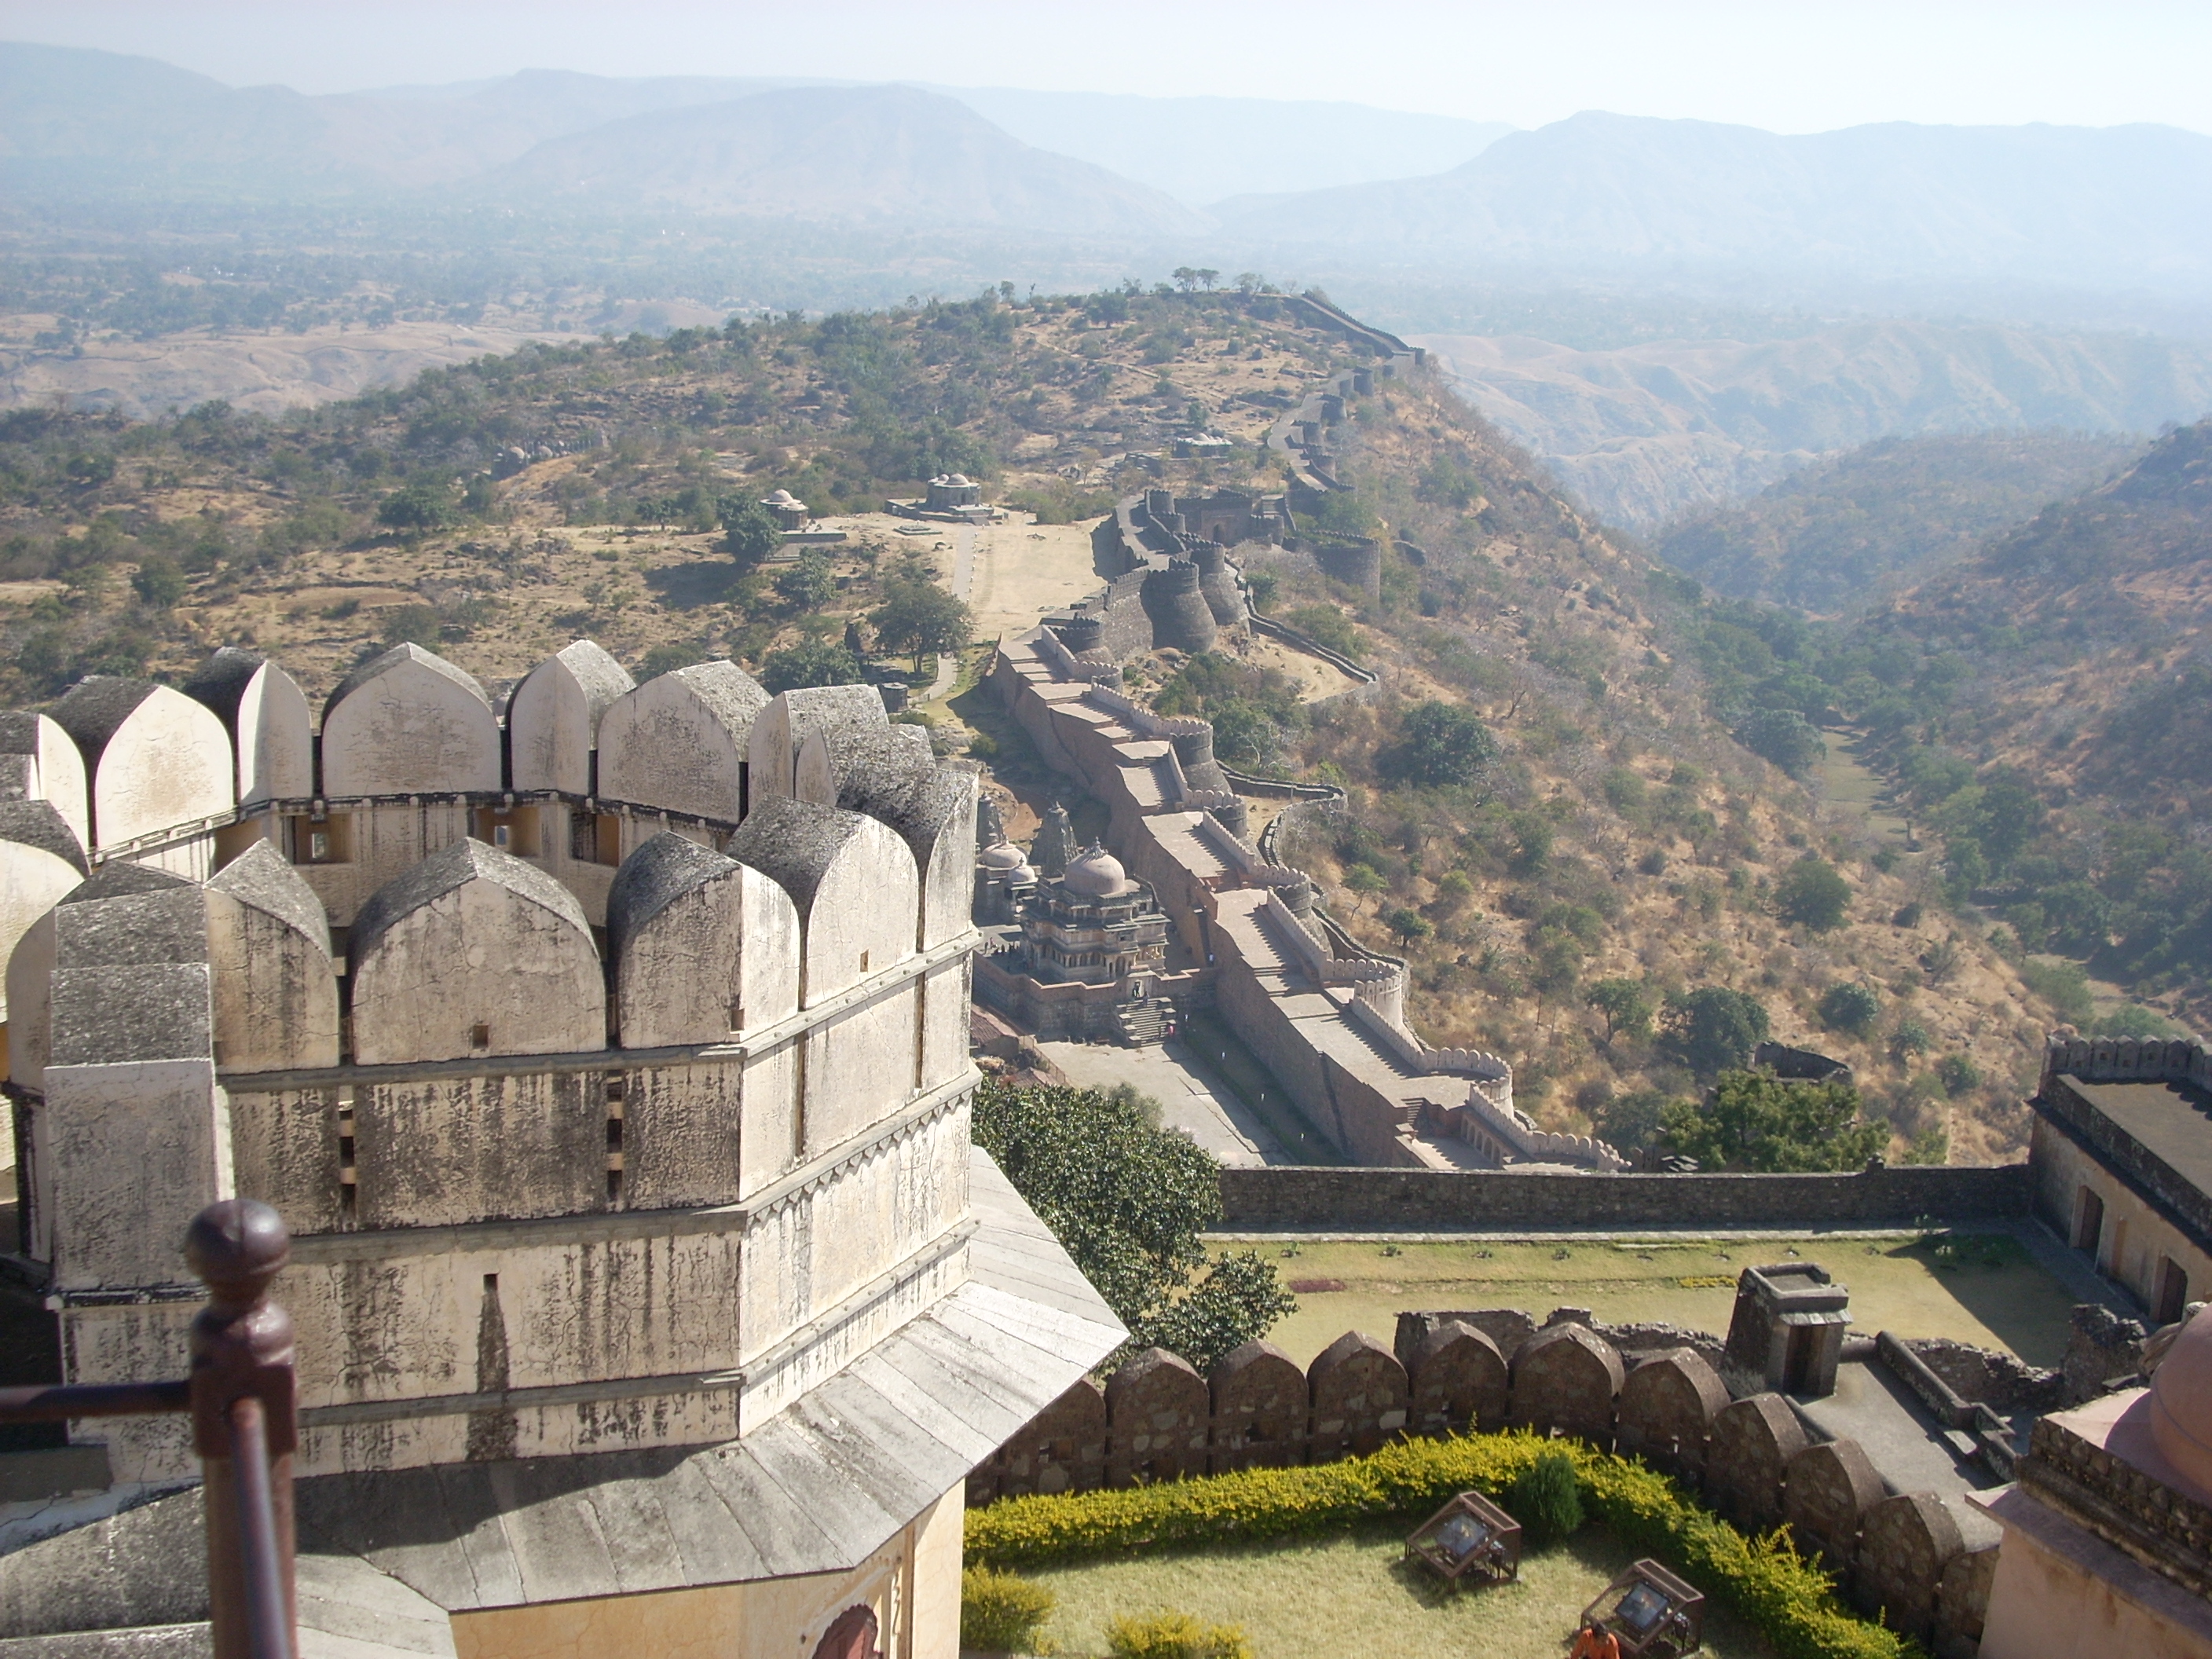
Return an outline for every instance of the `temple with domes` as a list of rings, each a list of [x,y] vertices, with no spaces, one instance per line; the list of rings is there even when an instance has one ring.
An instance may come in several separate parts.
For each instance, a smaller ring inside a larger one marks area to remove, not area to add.
[[[1167,998],[1169,927],[1149,885],[1131,878],[1121,862],[1095,841],[1055,875],[1039,875],[1025,862],[1033,894],[1019,908],[1020,937],[999,952],[978,957],[977,995],[1042,1038],[1141,1043],[1158,1041],[1169,1033],[1173,1016]],[[987,879],[985,873],[998,849],[986,848],[979,856],[979,892]]]

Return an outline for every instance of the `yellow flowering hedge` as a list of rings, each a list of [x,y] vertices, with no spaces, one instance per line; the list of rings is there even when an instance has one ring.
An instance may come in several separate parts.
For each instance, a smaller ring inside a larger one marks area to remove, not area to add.
[[[1916,1659],[1918,1644],[1843,1608],[1827,1577],[1797,1555],[1782,1534],[1748,1538],[1642,1463],[1594,1450],[1580,1442],[1515,1432],[1396,1442],[1370,1455],[1328,1464],[1255,1470],[1119,1490],[1003,1499],[966,1516],[965,1548],[969,1562],[1003,1567],[1043,1565],[1134,1549],[1183,1548],[1294,1536],[1378,1517],[1423,1516],[1462,1489],[1500,1498],[1542,1450],[1564,1449],[1573,1460],[1591,1516],[1629,1546],[1667,1562],[1757,1626],[1784,1659]]]

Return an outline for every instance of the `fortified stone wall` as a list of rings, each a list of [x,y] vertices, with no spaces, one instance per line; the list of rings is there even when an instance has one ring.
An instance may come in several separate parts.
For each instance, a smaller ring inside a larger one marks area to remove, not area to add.
[[[445,799],[264,800],[183,825],[222,867],[204,883],[109,848],[92,874],[59,806],[43,798],[0,801],[0,861],[24,927],[10,963],[9,1059],[28,1250],[59,1303],[70,1381],[104,1382],[181,1372],[198,1288],[180,1284],[171,1244],[191,1212],[232,1190],[275,1203],[295,1238],[285,1297],[300,1330],[303,1474],[714,1442],[743,1434],[967,1279],[969,895],[975,783],[890,726],[873,692],[766,695],[730,664],[704,664],[624,691],[598,648],[574,646],[540,669],[504,728],[467,676],[410,646],[372,662],[333,698],[323,726],[320,777],[448,790]],[[154,709],[161,731],[224,738],[215,781],[231,793],[234,752],[216,709],[117,681],[78,705],[73,741],[94,745],[89,776],[131,755],[131,720]],[[569,860],[538,836],[499,769],[518,751],[547,783],[623,787],[638,811],[549,791],[538,805],[589,812],[592,857]],[[176,1425],[130,1422],[104,1431],[118,1479],[167,1478],[191,1467]],[[68,785],[67,764],[37,762],[41,728],[14,723],[24,787]],[[224,661],[209,684],[259,685],[271,710],[279,669]],[[716,817],[654,834],[655,809],[700,806]]]
[[[1765,1393],[1734,1401],[1701,1344],[1650,1346],[1625,1352],[1571,1310],[1559,1310],[1541,1326],[1516,1309],[1401,1316],[1396,1346],[1349,1331],[1302,1370],[1277,1346],[1255,1340],[1228,1353],[1206,1375],[1161,1348],[1133,1357],[1104,1383],[1080,1381],[969,1475],[967,1502],[978,1507],[1001,1498],[1118,1487],[1251,1468],[1326,1462],[1363,1455],[1399,1437],[1518,1429],[1574,1437],[1644,1462],[1699,1492],[1712,1507],[1747,1530],[1786,1526],[1798,1551],[1818,1559],[1856,1606],[1924,1643],[1944,1643],[1978,1632],[1986,1604],[1989,1565],[1967,1550],[1954,1518],[1934,1494],[1891,1494],[1863,1449],[1853,1440],[1814,1442],[1784,1395]]]

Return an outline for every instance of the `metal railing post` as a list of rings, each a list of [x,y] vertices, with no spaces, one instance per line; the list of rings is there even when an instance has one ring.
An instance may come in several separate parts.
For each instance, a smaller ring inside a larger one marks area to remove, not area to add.
[[[230,1200],[203,1209],[188,1228],[185,1255],[194,1273],[207,1285],[210,1299],[191,1326],[190,1385],[194,1443],[204,1466],[214,1659],[295,1659],[296,1621],[294,1577],[295,1534],[292,1465],[296,1442],[293,1326],[289,1316],[266,1296],[270,1283],[289,1259],[289,1236],[275,1208],[256,1200]]]

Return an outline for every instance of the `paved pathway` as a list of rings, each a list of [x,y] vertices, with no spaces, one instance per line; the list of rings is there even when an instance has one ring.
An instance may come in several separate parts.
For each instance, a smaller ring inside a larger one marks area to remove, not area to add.
[[[1223,1079],[1203,1062],[1187,1042],[1175,1037],[1163,1044],[1135,1048],[1069,1042],[1046,1042],[1039,1047],[1076,1085],[1108,1089],[1125,1082],[1160,1101],[1164,1127],[1185,1133],[1227,1166],[1244,1167],[1295,1163],[1295,1159]]]
[[[966,600],[972,582],[976,533],[975,526],[963,524],[955,529],[954,562],[949,589],[956,598]],[[947,696],[955,683],[961,665],[961,652],[938,653],[936,675],[931,685],[915,701],[920,702],[933,702]]]

